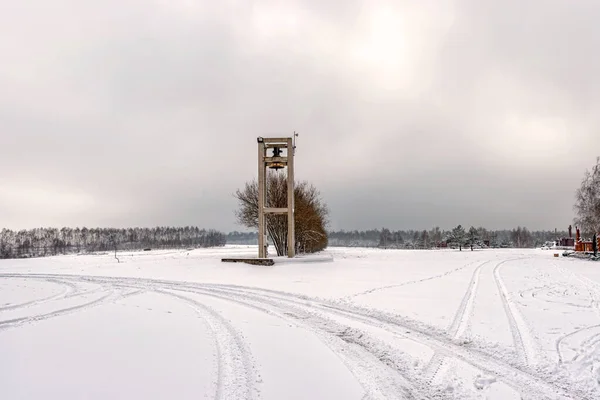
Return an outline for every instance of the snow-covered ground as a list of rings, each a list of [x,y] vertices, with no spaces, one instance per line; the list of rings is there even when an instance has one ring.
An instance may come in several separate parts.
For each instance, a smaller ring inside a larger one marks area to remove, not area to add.
[[[330,249],[318,260],[282,260],[271,267],[220,263],[220,257],[254,255],[255,247],[230,246],[221,249],[119,253],[120,263],[111,254],[0,261],[0,399],[312,399],[600,399],[600,264],[555,256],[552,251],[532,250],[433,251]]]

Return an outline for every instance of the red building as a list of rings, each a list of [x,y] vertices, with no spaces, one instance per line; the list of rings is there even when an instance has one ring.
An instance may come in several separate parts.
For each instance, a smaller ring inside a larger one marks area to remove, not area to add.
[[[575,251],[578,252],[593,252],[593,241],[582,241],[581,236],[579,228],[576,228],[576,232]],[[600,236],[598,236],[597,239],[597,243],[598,247],[596,248],[600,248]]]

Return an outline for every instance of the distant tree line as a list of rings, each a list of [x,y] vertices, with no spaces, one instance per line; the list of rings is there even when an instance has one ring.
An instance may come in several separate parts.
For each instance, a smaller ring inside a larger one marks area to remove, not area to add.
[[[0,258],[38,257],[61,254],[115,250],[126,250],[159,249],[196,248],[222,246],[226,244],[225,235],[215,230],[208,230],[188,226],[183,227],[127,228],[122,229],[104,228],[40,228],[15,231],[4,229],[0,231]]]
[[[426,249],[444,247],[452,247],[461,248],[467,246],[485,246],[497,248],[532,248],[543,245],[545,242],[552,241],[568,236],[568,231],[531,231],[524,227],[520,227],[510,230],[489,230],[482,227],[465,229],[460,225],[455,228],[447,231],[436,227],[430,230],[404,230],[392,231],[386,228],[361,231],[331,231],[328,233],[330,246],[355,247],[367,247],[413,249]]]
[[[466,246],[487,246],[495,248],[531,248],[538,247],[547,242],[569,236],[567,231],[530,231],[524,227],[518,227],[511,230],[489,230],[484,227],[464,229],[461,225],[451,230],[443,230],[438,227],[428,230],[404,230],[392,231],[386,228],[360,231],[356,230],[350,231],[341,230],[328,232],[329,245],[336,247],[366,247],[412,249],[425,249],[443,247],[454,247],[458,248]],[[257,245],[257,232],[241,232],[235,231],[227,234],[226,238],[227,244],[252,245]]]
[[[258,232],[242,232],[234,231],[230,232],[225,236],[227,244],[240,245],[258,245]]]

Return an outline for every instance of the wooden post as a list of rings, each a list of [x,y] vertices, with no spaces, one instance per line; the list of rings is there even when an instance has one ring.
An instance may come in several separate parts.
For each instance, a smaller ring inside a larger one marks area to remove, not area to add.
[[[293,258],[295,255],[295,231],[294,212],[295,214],[294,205],[294,158],[293,139],[288,137],[287,142],[287,178],[288,192],[287,196],[288,220],[288,257]]]
[[[266,246],[267,244],[265,239],[266,235],[266,223],[264,211],[266,195],[266,168],[264,159],[266,151],[265,145],[261,138],[258,141],[258,226],[258,241],[259,251],[258,258],[266,258]]]

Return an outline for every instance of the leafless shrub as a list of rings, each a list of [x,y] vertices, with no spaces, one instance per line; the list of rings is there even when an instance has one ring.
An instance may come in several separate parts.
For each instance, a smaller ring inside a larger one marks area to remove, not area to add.
[[[297,251],[310,253],[320,251],[327,247],[328,242],[326,228],[328,221],[328,208],[320,197],[320,193],[313,185],[304,181],[295,184],[294,196],[295,204],[295,238]],[[258,185],[256,181],[252,181],[245,184],[244,188],[236,191],[235,196],[238,200],[240,206],[236,211],[236,217],[239,224],[251,228],[258,228]],[[267,215],[267,231],[278,255],[287,255],[287,215]],[[267,182],[267,207],[282,208],[287,207],[287,183],[286,176],[281,173],[273,173],[268,175]]]

